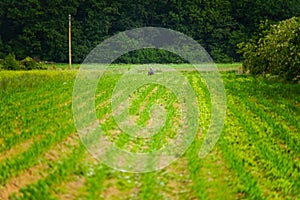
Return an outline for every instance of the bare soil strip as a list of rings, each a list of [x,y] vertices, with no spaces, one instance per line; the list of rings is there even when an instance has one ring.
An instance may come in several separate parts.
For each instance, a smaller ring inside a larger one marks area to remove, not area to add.
[[[20,144],[18,144],[10,149],[6,151],[1,153],[0,156],[0,162],[5,161],[3,160],[8,159],[16,156],[23,153],[29,149],[35,140],[36,141],[40,139],[37,137],[33,138],[35,139],[29,139]]]
[[[197,198],[193,193],[193,183],[191,179],[190,174],[188,167],[188,162],[186,157],[182,157],[169,166],[166,169],[167,174],[163,175],[163,173],[159,179],[163,179],[164,177],[168,177],[164,187],[162,187],[162,193],[165,199],[173,199],[177,200],[182,199],[197,199]]]
[[[78,136],[74,133],[68,136],[63,142],[56,145],[43,155],[41,155],[41,158],[46,158],[42,160],[38,164],[28,169],[24,172],[16,176],[11,178],[7,184],[1,188],[0,189],[0,199],[4,200],[9,199],[10,195],[17,192],[22,188],[28,185],[32,184],[45,177],[49,174],[49,170],[48,172],[49,167],[47,163],[55,161],[64,157],[68,156],[68,154],[72,152],[72,148],[79,146],[79,142]]]
[[[67,200],[78,199],[78,194],[81,188],[83,188],[85,183],[85,177],[81,176],[71,175],[70,180],[69,182],[64,182],[60,184],[59,184],[57,188],[60,188],[60,190],[58,194],[54,194],[54,196],[61,200]]]

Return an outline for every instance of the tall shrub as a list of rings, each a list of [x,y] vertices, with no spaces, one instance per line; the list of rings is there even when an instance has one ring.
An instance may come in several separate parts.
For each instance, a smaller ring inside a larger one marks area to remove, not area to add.
[[[17,62],[15,55],[12,53],[9,54],[2,60],[0,64],[1,64],[3,69],[8,70],[21,70],[22,68],[22,66],[18,60]]]
[[[243,43],[239,45],[244,58],[243,67],[245,71],[248,71],[253,74],[266,74],[277,75],[289,81],[296,81],[300,79],[300,17],[293,17],[293,18],[279,22],[278,24],[268,25],[266,23],[261,26],[261,32],[259,38],[251,40],[249,43]]]

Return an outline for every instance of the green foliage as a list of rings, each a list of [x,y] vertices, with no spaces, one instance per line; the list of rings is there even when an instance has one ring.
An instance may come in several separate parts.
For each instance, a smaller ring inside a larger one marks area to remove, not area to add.
[[[232,63],[234,62],[234,58],[231,57],[225,53],[224,53],[222,49],[217,47],[213,47],[211,51],[210,50],[210,54],[216,63]]]
[[[47,67],[36,61],[32,58],[31,57],[27,57],[24,59],[20,61],[18,61],[13,53],[8,54],[3,60],[0,61],[0,69],[7,70],[28,70],[43,69],[47,69]]]
[[[21,61],[20,62],[22,66],[23,64],[24,68],[24,69],[28,70],[41,69],[46,69],[46,67],[41,64],[42,63],[39,63],[32,58],[30,57],[27,57]]]
[[[130,52],[123,55],[113,62],[116,63],[137,64],[156,63],[186,63],[186,61],[179,56],[173,53],[163,50],[152,49],[148,48],[149,49],[143,49]]]
[[[32,0],[28,1],[10,0],[0,0],[0,59],[11,52],[15,52],[17,59],[22,59],[27,56],[40,58],[45,61],[68,62],[68,14],[72,14],[72,24],[73,62],[78,63],[82,62],[88,53],[105,39],[121,31],[128,30],[133,28],[149,26],[169,28],[183,33],[193,38],[207,50],[217,62],[223,62],[240,61],[240,55],[236,53],[238,43],[247,41],[257,29],[261,20],[270,19],[275,22],[299,15],[300,11],[300,2],[296,0],[268,0],[264,1],[258,0],[242,0],[238,1],[228,0],[195,1],[191,0],[184,1],[166,0],[155,1],[151,0],[137,1],[133,0],[121,1],[104,0],[100,1],[94,0],[87,1],[83,0],[63,1],[59,0],[45,1]],[[134,55],[140,56],[134,62],[145,60],[143,55]]]
[[[243,43],[239,45],[243,53],[244,61],[243,66],[246,71],[249,70],[250,73],[255,74],[267,74],[276,75],[285,79],[289,81],[295,81],[300,80],[300,17],[294,17],[292,18],[281,22],[277,24],[271,24],[271,25],[267,22],[261,25],[261,29],[259,37],[254,39],[247,43]]]
[[[16,60],[15,54],[11,53],[9,54],[1,61],[2,69],[9,70],[21,70],[22,68],[22,66],[19,61]]]

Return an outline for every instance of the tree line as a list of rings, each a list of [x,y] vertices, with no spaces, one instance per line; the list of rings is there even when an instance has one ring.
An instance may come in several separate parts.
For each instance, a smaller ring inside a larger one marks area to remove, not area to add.
[[[58,62],[68,62],[68,15],[72,14],[72,26],[73,62],[81,63],[90,51],[105,39],[119,32],[135,28],[148,26],[169,28],[183,33],[191,37],[201,44],[210,54],[216,62],[226,62],[241,61],[237,46],[239,43],[246,42],[257,35],[257,31],[262,21],[268,19],[269,23],[273,23],[296,16],[300,16],[300,0],[294,0],[184,0],[118,0],[47,0],[43,1],[37,0],[0,0],[0,59],[13,52],[19,60],[29,56],[37,59]],[[139,52],[135,52],[122,56],[117,62],[145,62],[149,61],[162,62],[184,62],[168,52],[149,50]]]

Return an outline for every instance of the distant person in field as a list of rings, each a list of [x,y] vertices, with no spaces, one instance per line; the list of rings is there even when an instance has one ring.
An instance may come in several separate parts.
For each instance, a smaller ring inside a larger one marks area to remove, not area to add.
[[[153,75],[154,73],[154,69],[151,67],[148,73],[148,75]]]

